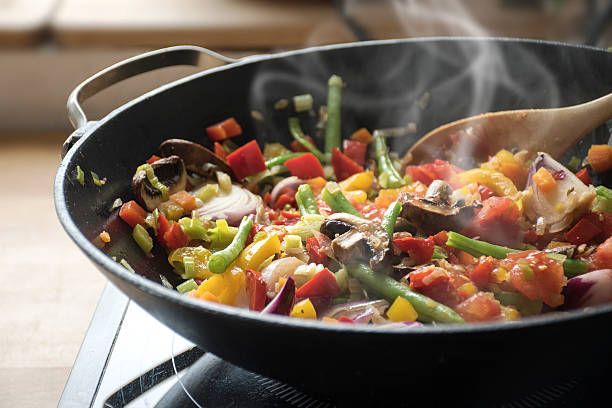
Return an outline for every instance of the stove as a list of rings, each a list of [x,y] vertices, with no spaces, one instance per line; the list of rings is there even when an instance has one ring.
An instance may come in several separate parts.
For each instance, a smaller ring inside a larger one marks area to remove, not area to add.
[[[107,283],[70,375],[58,406],[60,408],[117,408],[126,407],[137,408],[152,407],[163,408],[188,407],[269,407],[326,408],[345,406],[412,406],[416,403],[427,403],[430,398],[411,389],[395,396],[386,394],[375,400],[365,401],[358,389],[352,400],[339,400],[333,396],[312,396],[292,386],[237,367],[199,348],[157,321],[113,286]],[[530,390],[519,392],[501,401],[494,400],[475,388],[473,398],[468,401],[449,400],[453,407],[538,408],[600,406],[607,390],[605,384],[610,384],[610,374],[589,373],[589,376],[580,376],[547,386],[535,386]],[[503,377],[503,366],[482,368],[495,371],[500,377],[500,388],[512,387],[512,380]],[[528,369],[542,369],[535,364]]]

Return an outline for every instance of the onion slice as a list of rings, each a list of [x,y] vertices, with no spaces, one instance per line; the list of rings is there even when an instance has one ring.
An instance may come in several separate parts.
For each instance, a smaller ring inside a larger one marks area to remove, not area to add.
[[[583,274],[568,280],[565,290],[565,303],[564,307],[567,309],[573,309],[590,306],[594,306],[612,302],[612,269],[602,269]]]
[[[289,276],[285,283],[278,293],[268,304],[261,312],[263,314],[274,314],[289,315],[294,303],[295,297],[295,283],[293,277]]]
[[[385,300],[379,299],[381,300],[372,300],[352,302],[337,305],[333,307],[325,313],[325,317],[328,317],[336,319],[343,315],[359,323],[368,323],[371,319],[373,314],[377,312],[382,315],[384,311],[390,304]]]
[[[233,184],[230,192],[225,194],[221,193],[207,201],[197,210],[200,217],[210,217],[213,221],[219,219],[226,219],[227,223],[232,226],[238,226],[243,217],[252,214],[256,214],[258,208],[263,205],[262,199],[239,185]]]
[[[593,185],[587,186],[570,171],[546,153],[540,153],[530,167],[527,183],[527,187],[531,187],[533,195],[526,194],[525,213],[532,222],[538,222],[539,217],[550,233],[562,231],[587,212],[596,196]],[[557,181],[554,189],[545,193],[539,189],[533,179],[534,175],[541,168],[546,168]]]
[[[272,203],[276,202],[277,199],[283,189],[288,188],[295,190],[302,184],[306,183],[306,181],[299,178],[295,176],[292,176],[285,178],[277,183],[271,192],[270,198]]]

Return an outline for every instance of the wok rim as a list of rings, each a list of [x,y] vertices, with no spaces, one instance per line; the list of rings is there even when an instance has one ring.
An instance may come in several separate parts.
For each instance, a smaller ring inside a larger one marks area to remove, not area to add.
[[[70,237],[85,255],[98,267],[133,286],[138,290],[178,305],[186,309],[220,317],[242,320],[248,323],[254,323],[273,328],[279,327],[318,331],[322,334],[328,333],[347,332],[352,334],[369,335],[375,333],[379,335],[390,336],[448,335],[495,332],[505,333],[510,331],[542,328],[561,323],[569,323],[612,313],[612,304],[590,307],[580,310],[557,312],[524,318],[510,322],[471,323],[451,324],[429,324],[416,328],[387,329],[383,326],[365,325],[332,324],[308,319],[298,319],[279,315],[261,314],[242,308],[209,302],[205,302],[182,295],[175,290],[167,288],[142,276],[130,272],[99,249],[81,232],[72,218],[66,204],[64,190],[69,165],[83,144],[100,128],[124,111],[141,102],[174,87],[210,74],[266,60],[281,59],[290,56],[331,50],[362,47],[410,43],[459,42],[505,42],[523,44],[540,44],[589,50],[608,54],[607,50],[592,46],[552,41],[503,37],[423,37],[399,39],[378,40],[317,46],[277,53],[248,56],[236,62],[198,72],[160,86],[118,107],[99,120],[90,123],[83,135],[64,157],[58,168],[54,183],[54,199],[56,212],[61,224]]]

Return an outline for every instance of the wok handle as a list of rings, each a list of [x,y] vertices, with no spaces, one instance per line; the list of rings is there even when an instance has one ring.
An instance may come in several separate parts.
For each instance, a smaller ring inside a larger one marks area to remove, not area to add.
[[[75,130],[67,139],[62,146],[62,159],[70,149],[83,135],[91,122],[87,118],[82,108],[81,103],[103,90],[116,83],[139,74],[166,67],[180,65],[199,65],[201,57],[209,56],[226,63],[233,63],[240,60],[230,58],[205,48],[196,46],[174,46],[153,51],[138,55],[115,64],[101,71],[82,82],[70,93],[67,104],[68,117]]]

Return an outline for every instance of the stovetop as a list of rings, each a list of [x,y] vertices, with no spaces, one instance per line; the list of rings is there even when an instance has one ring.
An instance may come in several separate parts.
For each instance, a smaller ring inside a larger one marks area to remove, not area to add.
[[[389,395],[381,395],[380,400],[366,402],[360,398],[360,390],[356,390],[352,401],[338,400],[333,396],[312,396],[289,385],[242,369],[196,347],[190,342],[158,322],[109,283],[105,289],[80,350],[59,404],[59,408],[88,407],[92,408],[149,407],[165,408],[184,407],[272,407],[323,408],[339,406],[413,406],[418,402],[427,402],[428,397],[408,388],[399,399]],[[480,394],[476,383],[472,401],[452,401],[452,407],[535,408],[600,406],[598,399],[605,395],[610,377],[606,375],[581,376],[548,386],[536,386],[527,392],[518,392],[502,401],[490,400]],[[500,377],[500,387],[512,387],[512,379],[504,378],[502,369],[492,366],[483,369],[493,369]],[[528,369],[542,369],[535,364]]]

